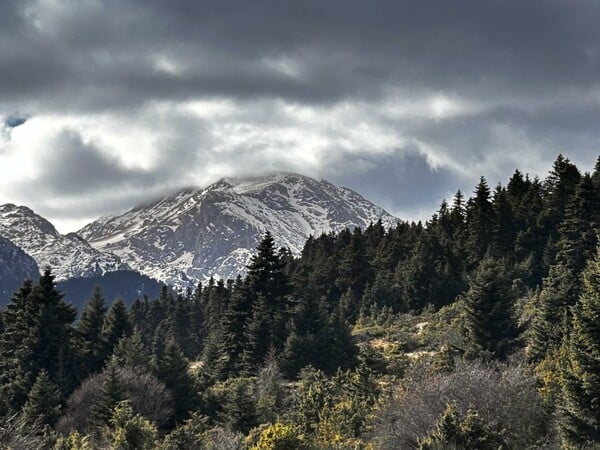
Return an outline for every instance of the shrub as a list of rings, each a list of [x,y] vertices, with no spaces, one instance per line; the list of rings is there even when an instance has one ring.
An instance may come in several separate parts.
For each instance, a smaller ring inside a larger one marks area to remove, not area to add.
[[[401,390],[379,411],[374,433],[377,441],[382,449],[403,449],[418,448],[418,441],[431,433],[449,403],[454,404],[459,415],[465,416],[471,406],[476,409],[482,420],[495,430],[502,430],[510,448],[528,448],[548,438],[550,429],[551,417],[544,405],[536,389],[534,379],[525,373],[522,367],[499,364],[468,363],[459,361],[453,373],[442,373],[409,379],[405,387]]]
[[[308,446],[301,435],[298,427],[294,425],[276,422],[276,423],[270,425],[263,430],[260,435],[257,443],[251,447],[251,450],[308,450]]]
[[[171,395],[165,386],[152,375],[128,369],[117,369],[117,375],[122,392],[122,400],[128,400],[136,413],[155,423],[160,427],[169,422],[173,410]],[[106,380],[107,374],[103,372],[99,374],[93,375],[83,382],[79,388],[71,395],[67,402],[67,413],[60,421],[57,428],[62,434],[67,435],[74,430],[83,433],[89,430],[92,410],[91,406],[97,402],[101,395],[102,387]]]

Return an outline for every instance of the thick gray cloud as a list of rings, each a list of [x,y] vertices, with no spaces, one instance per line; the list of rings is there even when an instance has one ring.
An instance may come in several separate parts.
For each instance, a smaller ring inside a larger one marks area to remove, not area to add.
[[[21,201],[58,220],[61,229],[186,184],[205,184],[223,176],[292,169],[350,186],[406,218],[425,218],[439,201],[459,188],[470,191],[481,173],[489,177],[492,184],[507,178],[515,167],[543,175],[560,151],[589,170],[600,149],[600,27],[600,3],[583,0],[496,0],[350,1],[346,0],[287,2],[272,0],[245,1],[139,0],[4,0],[0,19],[0,168],[0,201]],[[31,118],[15,128],[10,120],[24,117]]]
[[[48,143],[50,151],[44,159],[44,170],[38,180],[48,187],[48,193],[58,195],[76,195],[105,190],[109,190],[114,183],[126,182],[138,185],[151,185],[157,181],[155,173],[138,170],[127,169],[121,166],[116,158],[105,155],[92,144],[86,144],[76,132],[70,131],[64,131],[53,141]]]

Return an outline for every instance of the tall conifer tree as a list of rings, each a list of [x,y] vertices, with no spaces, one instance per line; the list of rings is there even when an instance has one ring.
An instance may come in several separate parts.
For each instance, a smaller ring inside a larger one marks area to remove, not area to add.
[[[273,236],[267,231],[257,248],[257,254],[253,256],[248,269],[247,283],[253,306],[252,316],[248,325],[248,333],[256,337],[255,346],[251,353],[255,355],[251,359],[258,363],[262,363],[268,349],[273,346],[277,352],[282,350],[285,342],[285,335],[289,312],[288,296],[290,292],[290,285],[288,277],[285,271],[285,266],[276,250]],[[268,336],[265,350],[263,344],[258,342],[263,338],[258,336],[261,321],[265,322],[268,329]],[[266,313],[265,317],[258,316]]]
[[[170,390],[173,397],[175,408],[173,419],[176,422],[180,422],[185,419],[189,411],[193,410],[197,405],[197,396],[193,377],[189,370],[189,363],[178,344],[174,340],[169,340],[166,345],[163,355],[155,360],[155,370],[157,378],[164,383],[166,387]]]
[[[544,281],[539,304],[534,318],[528,351],[529,358],[533,361],[540,361],[547,355],[550,350],[556,350],[561,344],[565,330],[561,323],[564,316],[570,318],[570,309],[575,303],[581,291],[580,275],[587,260],[592,256],[597,244],[598,218],[600,207],[597,203],[593,184],[590,175],[584,175],[566,209],[565,217],[559,228],[559,240],[556,246],[558,250],[555,264],[551,266],[548,276]]]
[[[231,295],[227,310],[223,316],[221,328],[219,335],[214,338],[217,340],[216,346],[220,356],[216,364],[215,370],[219,377],[239,371],[242,362],[241,357],[245,348],[246,338],[244,334],[245,327],[249,320],[251,312],[250,295],[245,285],[240,276],[238,276],[233,287],[233,291]]]
[[[6,324],[0,338],[0,401],[2,405],[1,412],[3,416],[15,413],[25,401],[28,388],[27,382],[29,381],[24,363],[30,356],[31,351],[28,347],[28,341],[29,327],[28,322],[31,312],[31,303],[27,301],[33,290],[33,284],[32,280],[26,280],[20,289],[12,297],[9,303],[2,312],[2,322]]]
[[[490,189],[485,178],[481,177],[479,183],[476,188],[475,195],[467,204],[467,214],[468,234],[467,243],[469,263],[475,268],[479,262],[483,257],[492,241],[492,226],[493,208],[490,197]]]
[[[28,395],[26,403],[24,404],[22,412],[27,422],[33,425],[43,425],[54,426],[60,417],[61,409],[61,393],[56,384],[51,381],[47,372],[43,368],[39,373]]]
[[[100,287],[96,287],[91,297],[82,313],[81,317],[76,327],[78,338],[78,351],[83,372],[83,375],[99,371],[102,367],[107,356],[107,344],[102,335],[102,327],[103,327],[107,309]]]
[[[8,412],[17,412],[22,406],[40,371],[44,369],[52,381],[57,384],[63,393],[67,393],[73,388],[77,378],[72,344],[73,330],[72,325],[76,316],[75,309],[63,301],[64,294],[57,290],[50,269],[46,268],[37,285],[32,288],[30,283],[26,283],[12,301],[5,313],[5,319],[5,329],[0,340],[0,354],[11,356],[2,362],[3,383],[0,387]]]
[[[111,306],[109,311],[105,319],[102,332],[103,338],[107,344],[108,352],[110,355],[119,341],[119,340],[130,334],[133,329],[133,326],[126,307],[122,299],[116,299]]]
[[[513,295],[511,291],[511,284],[506,272],[505,261],[486,256],[482,261],[472,277],[468,290],[463,299],[464,305],[466,336],[466,354],[471,357],[496,358],[502,359],[507,356],[517,335],[517,330],[513,315]]]
[[[599,403],[600,395],[600,250],[595,257],[589,264],[583,275],[583,292],[573,309],[572,329],[571,334],[567,340],[568,352],[568,363],[563,378],[563,404],[561,408],[561,417],[560,428],[567,448],[578,448],[600,444],[600,407]]]
[[[271,321],[272,313],[269,308],[267,301],[263,295],[259,295],[254,304],[252,314],[247,323],[245,329],[245,333],[247,344],[243,357],[245,369],[250,373],[259,366],[263,364],[267,355],[271,348],[272,344],[272,325]]]

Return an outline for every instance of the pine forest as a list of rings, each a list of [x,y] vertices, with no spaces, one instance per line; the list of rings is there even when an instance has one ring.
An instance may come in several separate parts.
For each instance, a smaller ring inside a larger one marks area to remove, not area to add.
[[[46,267],[38,280],[25,280],[0,313],[0,448],[16,449],[295,450],[456,449],[600,449],[600,158],[593,173],[584,173],[562,154],[544,179],[517,171],[503,184],[491,187],[485,177],[474,181],[473,193],[455,192],[426,223],[402,222],[388,230],[382,223],[308,238],[299,257],[275,244],[277,236],[266,230],[244,277],[226,280],[214,277],[182,293],[165,285],[157,298],[142,297],[129,304],[118,298],[107,298],[99,287],[76,300],[58,288],[51,267]],[[71,304],[86,304],[79,311]]]

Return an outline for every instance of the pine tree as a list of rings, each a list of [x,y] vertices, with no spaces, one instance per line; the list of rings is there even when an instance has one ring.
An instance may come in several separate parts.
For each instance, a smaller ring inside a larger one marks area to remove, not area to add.
[[[517,228],[514,251],[516,260],[522,264],[525,263],[528,269],[526,281],[530,288],[534,288],[540,284],[544,275],[549,265],[543,262],[543,256],[544,248],[547,242],[547,230],[545,230],[543,220],[540,219],[544,213],[543,196],[544,194],[541,182],[536,178],[531,181],[528,177],[525,181],[527,190],[520,204],[514,207],[515,214],[517,219]]]
[[[557,244],[557,261],[563,264],[576,273],[580,273],[583,269],[587,260],[593,255],[597,242],[597,234],[600,224],[600,205],[597,197],[597,193],[590,176],[586,174],[581,180],[577,187],[566,208],[564,221],[559,225],[559,240]]]
[[[190,314],[190,327],[189,331],[190,337],[190,345],[192,345],[194,350],[192,357],[197,357],[201,352],[203,341],[206,336],[205,330],[203,328],[204,317],[201,300],[202,292],[202,283],[199,283],[191,297]]]
[[[96,431],[101,430],[108,424],[113,413],[114,408],[124,399],[124,392],[118,372],[118,368],[116,364],[109,363],[105,371],[103,372],[104,376],[101,388],[94,403],[90,405],[90,417],[88,426]]]
[[[31,303],[27,301],[33,290],[33,284],[31,280],[26,280],[20,289],[12,297],[9,303],[2,312],[2,319],[5,324],[4,329],[0,337],[0,399],[2,416],[5,417],[18,411],[25,401],[29,387],[27,384],[29,377],[26,371],[25,361],[31,357],[31,349],[26,345],[29,331],[29,321]]]
[[[359,314],[357,316],[357,320],[361,310],[366,311],[372,308],[392,307],[393,308],[398,306],[400,302],[400,295],[399,290],[393,283],[392,273],[383,271],[377,274],[372,284],[366,286],[360,302]]]
[[[187,417],[188,412],[194,409],[197,403],[195,384],[194,379],[189,370],[189,363],[178,344],[171,339],[167,344],[162,357],[155,359],[155,372],[158,379],[163,382],[170,391],[173,397],[175,408],[173,419],[178,424]]]
[[[592,180],[596,190],[600,190],[600,156],[599,156],[595,164],[594,171],[593,169],[592,176]]]
[[[510,203],[512,207],[515,211],[520,211],[522,204],[524,198],[527,193],[528,189],[528,183],[525,179],[522,173],[517,169],[513,174],[509,181],[507,185],[506,190]]]
[[[560,346],[568,327],[564,327],[562,319],[567,313],[565,300],[570,298],[577,281],[575,275],[562,264],[551,266],[548,276],[544,280],[543,288],[540,292],[533,316],[527,349],[527,356],[530,362],[538,363]]]
[[[272,301],[286,295],[289,289],[287,277],[285,275],[281,261],[276,251],[274,239],[270,232],[266,231],[263,238],[257,247],[257,253],[253,256],[250,264],[248,267],[248,276],[249,288],[258,295],[262,295]]]
[[[382,223],[380,218],[376,223],[372,223],[365,229],[364,234],[365,250],[367,253],[369,260],[372,260],[375,255],[378,248],[385,236],[386,232],[385,228]]]
[[[600,444],[600,406],[598,402],[600,395],[600,247],[596,257],[589,263],[583,275],[583,292],[573,309],[572,330],[567,342],[568,352],[568,360],[567,367],[563,376],[563,403],[561,409],[560,429],[565,443],[568,448],[576,448]]]
[[[316,298],[324,297],[328,300],[333,301],[337,301],[340,297],[342,293],[335,284],[330,281],[336,278],[337,270],[337,262],[334,255],[336,251],[336,241],[341,239],[342,234],[336,237],[332,234],[322,234],[318,239],[309,239],[303,251],[303,255],[293,276],[293,279],[296,292],[300,290],[306,295],[310,295]]]
[[[319,339],[325,326],[324,318],[323,317],[324,313],[317,302],[309,295],[307,296],[302,296],[298,301],[292,320],[291,329],[286,342],[283,354],[283,362],[282,366],[285,373],[289,378],[293,378],[299,373],[301,369],[309,365],[315,367],[320,359],[321,349]]]
[[[464,231],[464,227],[466,222],[466,210],[463,193],[459,189],[455,195],[453,199],[451,213],[450,213],[453,225],[453,229],[457,230],[459,232]]]
[[[168,341],[173,339],[169,332],[168,326],[165,319],[158,324],[155,330],[152,342],[151,354],[154,359],[158,358],[162,358],[165,350],[166,345]]]
[[[167,318],[169,310],[171,297],[167,289],[161,289],[161,293],[158,299],[150,300],[146,298],[138,305],[137,301],[129,311],[132,324],[136,326],[140,329],[144,343],[148,346],[152,345],[153,339],[157,328],[162,321],[167,326]]]
[[[339,303],[345,317],[347,317],[350,321],[354,322],[358,316],[360,309],[360,299],[352,288],[348,286],[348,288],[340,298]],[[369,288],[368,283],[365,287],[365,291]]]
[[[223,411],[220,415],[219,419],[232,430],[238,430],[245,434],[251,429],[258,425],[257,421],[253,388],[253,384],[249,378],[230,378],[223,385],[226,394],[222,402]]]
[[[212,276],[206,288],[203,292],[203,296],[204,312],[203,310],[204,321],[203,328],[207,336],[214,336],[216,332],[220,332],[220,326],[224,313],[227,309],[228,305],[228,293],[222,279],[215,283]]]
[[[76,317],[76,311],[74,307],[63,300],[65,294],[58,291],[51,270],[46,268],[38,283],[31,293],[31,300],[37,310],[37,323],[31,328],[36,342],[33,346],[35,352],[32,359],[40,369],[46,369],[51,379],[58,385],[62,392],[67,392],[74,387],[77,377],[75,371],[75,360],[72,347],[72,339],[74,332],[72,325]]]
[[[557,158],[549,175],[544,182],[544,188],[545,192],[544,199],[545,212],[542,218],[546,225],[551,235],[556,233],[557,227],[563,220],[565,211],[570,198],[574,194],[576,187],[580,180],[581,175],[577,167],[561,154]]]
[[[189,296],[187,297],[180,294],[176,298],[172,307],[169,311],[167,320],[169,324],[169,327],[174,338],[180,345],[186,357],[190,357],[197,353],[195,346],[194,340],[190,332],[191,330],[191,302]]]
[[[245,330],[247,345],[243,355],[244,365],[247,372],[252,372],[263,363],[272,345],[271,335],[272,331],[271,314],[267,301],[263,295],[259,295],[255,301],[252,315],[246,325]]]
[[[579,170],[566,158],[560,154],[555,161],[553,167],[548,176],[543,183],[543,208],[538,218],[538,233],[543,244],[547,244],[544,250],[544,257],[542,261],[544,265],[544,272],[547,272],[551,265],[556,264],[556,259],[557,249],[555,245],[559,239],[559,234],[558,230],[559,226],[564,220],[567,206],[576,189],[581,177]]]
[[[249,320],[251,312],[250,296],[240,276],[238,276],[234,285],[227,310],[223,316],[220,332],[213,338],[217,341],[215,345],[218,350],[220,356],[218,365],[215,369],[218,378],[224,378],[227,374],[232,374],[240,370],[242,364],[241,359],[244,349],[245,338],[244,333],[245,325]]]
[[[360,228],[355,228],[349,242],[342,251],[339,259],[338,270],[338,275],[335,284],[342,293],[350,290],[355,299],[360,297],[371,276],[372,272],[365,245],[365,238],[362,233]],[[356,310],[351,312],[355,315],[359,312]]]
[[[476,267],[479,262],[483,257],[492,241],[492,227],[493,207],[490,198],[490,190],[485,178],[481,177],[475,192],[475,197],[469,200],[467,207],[468,238],[466,244],[468,248],[468,254],[469,262],[472,267]]]
[[[26,399],[27,394],[33,385],[40,370],[45,369],[53,382],[57,384],[63,393],[68,393],[72,389],[77,378],[75,367],[75,360],[72,349],[73,324],[77,311],[71,306],[64,302],[62,293],[57,290],[50,269],[46,268],[37,285],[32,288],[30,283],[26,283],[8,307],[4,317],[5,329],[0,340],[0,355],[11,355],[1,363],[3,375],[1,389],[3,401],[6,405],[5,412],[14,413],[20,410]]]
[[[486,256],[476,270],[471,280],[468,291],[463,298],[465,318],[466,344],[466,352],[468,356],[489,358],[493,357],[501,359],[506,357],[514,343],[517,333],[516,325],[513,316],[513,295],[511,291],[511,284],[505,269],[506,262]]]
[[[540,300],[533,323],[528,350],[528,356],[531,361],[539,362],[549,353],[556,350],[561,344],[564,333],[569,329],[561,324],[563,317],[570,318],[570,309],[576,302],[581,290],[579,278],[587,260],[592,256],[597,243],[597,235],[599,223],[598,217],[600,206],[596,203],[595,192],[591,178],[586,174],[581,180],[567,206],[564,219],[559,228],[559,240],[556,246],[557,252],[554,263],[550,268],[548,276],[544,280]]]
[[[275,421],[262,430],[255,445],[250,448],[250,450],[309,450],[313,447],[306,442],[298,427],[293,424],[284,424],[278,421]]]
[[[254,307],[263,308],[259,303],[264,301],[264,311],[267,315],[266,319],[269,323],[269,333],[268,346],[272,346],[278,351],[282,351],[285,340],[285,332],[289,313],[288,308],[287,297],[290,292],[290,286],[289,279],[285,271],[285,267],[278,252],[276,252],[274,238],[268,230],[257,247],[257,253],[253,256],[249,266],[247,279],[248,291],[252,296]],[[258,315],[253,311],[253,316]]]
[[[30,391],[26,402],[23,407],[22,412],[26,420],[33,425],[43,425],[54,426],[60,417],[61,411],[61,394],[56,384],[51,381],[47,372],[43,368],[39,373],[35,382]]]
[[[514,213],[508,195],[507,190],[498,185],[494,193],[493,204],[493,215],[490,219],[493,221],[492,230],[492,240],[491,247],[494,254],[498,257],[505,257],[512,261],[513,257],[514,245],[516,234]]]
[[[161,291],[158,298],[156,302],[163,309],[163,313],[167,313],[175,303],[175,299],[167,286],[163,285],[161,288]]]
[[[122,368],[130,368],[138,371],[150,373],[152,370],[151,358],[143,342],[139,329],[135,328],[134,329],[131,335],[122,337],[118,342],[112,356],[111,362]]]
[[[347,369],[352,368],[356,365],[357,359],[357,348],[349,327],[339,308],[335,309],[328,323],[322,330],[317,341],[322,346],[318,358],[315,362],[315,366],[330,374],[334,373],[339,369]]]
[[[128,335],[132,332],[133,326],[126,307],[122,299],[117,299],[112,304],[103,324],[102,337],[107,344],[108,354],[112,354],[113,351],[119,340]]]
[[[461,263],[454,252],[450,243],[442,244],[443,235],[439,218],[435,217],[430,224],[428,230],[419,236],[414,246],[413,253],[409,258],[399,263],[395,275],[398,284],[401,288],[402,298],[402,306],[404,311],[420,311],[429,304],[440,307],[453,301],[457,294],[464,289]]]
[[[100,371],[107,356],[107,344],[103,338],[102,334],[102,330],[107,310],[102,292],[100,287],[96,287],[82,314],[80,319],[76,326],[76,330],[79,340],[78,342],[79,346],[78,350],[79,356],[82,361],[82,367],[83,375]]]

